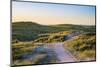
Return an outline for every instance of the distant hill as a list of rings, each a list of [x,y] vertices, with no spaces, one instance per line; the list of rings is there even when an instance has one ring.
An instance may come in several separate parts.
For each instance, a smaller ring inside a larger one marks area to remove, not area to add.
[[[63,31],[77,31],[81,32],[79,31],[84,32],[95,32],[95,26],[90,26],[78,25],[66,24],[52,25],[49,26],[43,25],[38,24],[34,22],[16,22],[12,23],[12,37],[14,41],[15,39],[21,41],[31,41],[37,38],[38,38],[39,33],[40,34],[49,33],[55,33]]]

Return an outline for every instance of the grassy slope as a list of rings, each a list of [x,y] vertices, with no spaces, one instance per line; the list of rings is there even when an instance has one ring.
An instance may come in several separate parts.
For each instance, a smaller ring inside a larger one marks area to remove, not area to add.
[[[38,24],[31,22],[17,22],[19,23],[15,22],[17,23],[12,23],[12,31],[13,43],[12,47],[14,48],[12,48],[13,54],[13,58],[14,62],[16,60],[22,59],[22,56],[25,54],[33,52],[36,48],[37,48],[39,47],[35,45],[31,42],[17,42],[20,41],[32,41],[34,40],[38,42],[40,41],[40,43],[42,39],[43,42],[61,42],[63,41],[63,37],[66,35],[70,34],[70,32],[75,31],[77,31],[83,33],[87,33],[87,32],[91,33],[95,33],[95,26],[89,26],[75,25],[67,24],[53,25],[47,26]],[[85,59],[87,56],[87,58],[90,57],[90,54],[93,59],[95,55],[95,49],[89,49],[90,46],[86,46],[89,41],[89,45],[90,43],[92,48],[94,44],[95,46],[95,35],[92,36],[83,34],[84,35],[82,35],[78,37],[83,37],[78,40],[77,41],[77,37],[76,39],[71,41],[68,43],[70,45],[65,44],[65,46],[64,44],[65,48],[73,52],[73,55],[74,53],[77,58],[78,56],[78,59]],[[80,49],[81,50],[77,51],[78,47],[76,50],[74,47],[71,46],[77,46],[73,43],[76,42],[76,43],[82,41],[82,43],[79,44],[80,48]],[[40,36],[38,35],[41,34],[46,34],[48,35]],[[83,43],[86,45],[84,47]],[[84,51],[84,48],[88,48],[86,49]],[[68,46],[70,47],[68,48],[66,48]],[[87,43],[85,43],[86,40]],[[74,49],[72,50],[71,50],[70,49]],[[84,42],[83,41],[84,38]],[[24,64],[23,62],[22,64]],[[78,53],[80,54],[77,54]],[[38,61],[39,63],[39,60]]]
[[[79,31],[84,32],[82,31],[87,32],[89,31],[94,32],[95,28],[95,26],[89,26],[75,25],[67,24],[53,25],[47,26],[38,24],[31,22],[16,22],[12,24],[12,32],[13,40],[18,39],[16,40],[23,41],[31,41],[35,39],[37,39],[39,34],[50,33],[57,33],[63,31],[74,31],[72,30],[76,31],[81,32]]]
[[[69,50],[79,61],[88,61],[95,60],[95,53],[96,41],[96,37],[95,33],[84,33],[86,34],[82,34],[69,41],[66,41],[64,45],[65,49]]]

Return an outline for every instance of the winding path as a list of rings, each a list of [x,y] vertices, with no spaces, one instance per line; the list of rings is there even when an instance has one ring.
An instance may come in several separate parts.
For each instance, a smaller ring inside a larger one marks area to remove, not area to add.
[[[27,61],[32,61],[32,65],[34,62],[34,57],[36,59],[37,56],[39,52],[44,51],[48,52],[47,53],[47,54],[49,61],[51,60],[50,57],[54,57],[56,54],[57,63],[68,62],[76,62],[77,60],[69,51],[65,49],[63,45],[64,43],[65,42],[62,42],[58,43],[39,43],[42,44],[46,44],[44,46],[42,45],[38,48],[36,50],[37,53],[35,55],[33,51],[31,54],[27,54],[23,56],[23,59]],[[71,34],[68,36],[66,41],[73,39],[73,37],[80,35],[78,34],[80,33],[77,34],[73,35],[75,34]],[[43,60],[42,62],[46,63],[48,63]]]
[[[47,44],[49,45],[45,47],[52,49],[54,52],[55,52],[58,59],[59,60],[58,63],[61,62],[74,62],[78,60],[69,52],[69,51],[65,49],[63,45],[65,43],[61,42],[63,43],[57,43]],[[70,40],[79,35],[79,33],[75,32],[77,33],[73,33],[68,36],[66,41]]]
[[[51,44],[48,44],[44,47],[47,48],[48,48],[52,50],[52,52],[53,50],[55,54],[56,52],[57,61],[58,59],[57,63],[64,62],[75,62],[76,60],[76,58],[67,50],[63,47],[63,43],[55,43]]]
[[[58,44],[54,44],[54,48],[53,48],[55,52],[56,53],[59,60],[59,62],[75,62],[76,60],[69,51],[64,49],[63,44],[64,43],[56,43]]]

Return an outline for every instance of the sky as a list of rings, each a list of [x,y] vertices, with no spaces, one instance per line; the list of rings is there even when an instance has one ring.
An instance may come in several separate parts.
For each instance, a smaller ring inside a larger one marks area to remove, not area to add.
[[[95,25],[95,6],[87,6],[73,5],[55,4],[40,3],[26,2],[21,2],[13,1],[12,4],[12,22],[26,21],[30,21],[35,22],[39,24],[45,25],[49,25],[64,24],[68,24],[83,25]]]

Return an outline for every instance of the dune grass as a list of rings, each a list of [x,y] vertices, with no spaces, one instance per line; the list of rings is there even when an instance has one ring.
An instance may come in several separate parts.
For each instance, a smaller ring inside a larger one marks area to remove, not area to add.
[[[32,42],[19,42],[17,43],[13,43],[12,45],[12,49],[13,63],[12,65],[20,65],[35,64],[44,64],[51,63],[55,62],[56,64],[56,59],[57,61],[55,54],[55,53],[48,49],[45,49],[43,46],[45,45],[43,44],[42,43],[40,47],[40,44],[35,44]]]
[[[95,60],[95,52],[96,48],[95,50],[96,44],[96,37],[94,33],[93,34],[91,33],[84,33],[86,34],[82,34],[71,40],[64,43],[64,45],[65,49],[69,50],[79,61],[90,61],[88,60],[92,61],[90,60]]]

